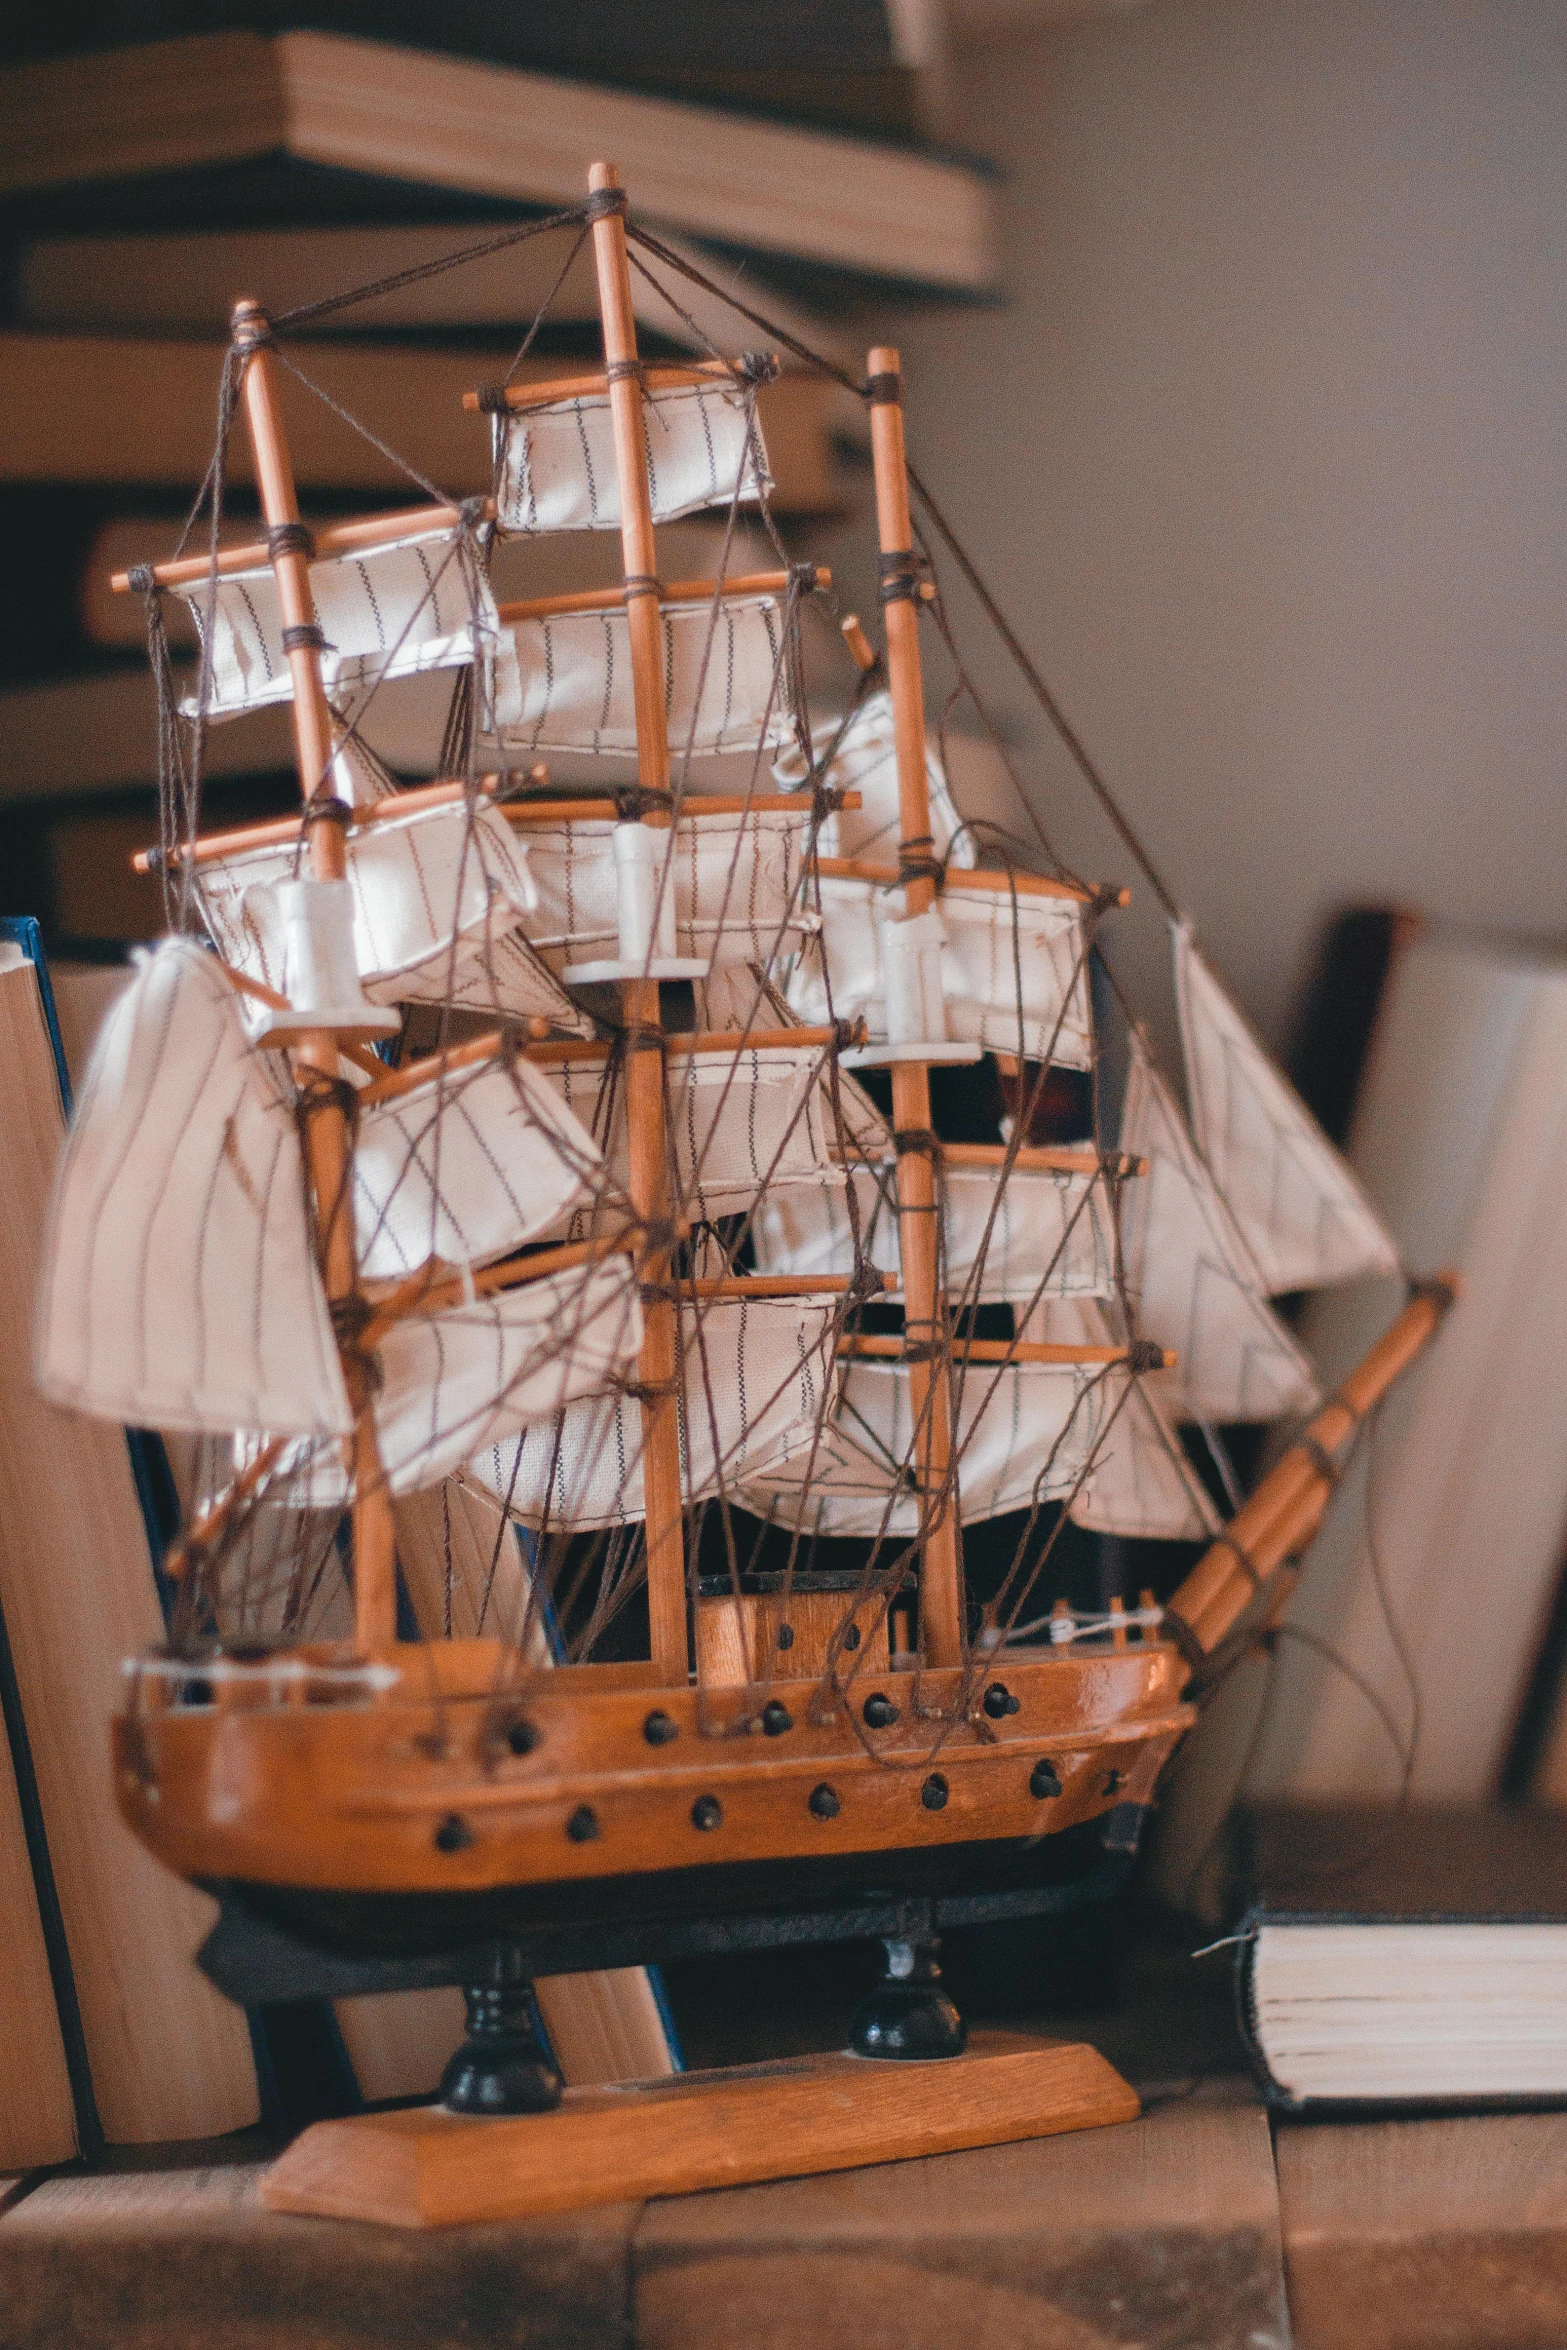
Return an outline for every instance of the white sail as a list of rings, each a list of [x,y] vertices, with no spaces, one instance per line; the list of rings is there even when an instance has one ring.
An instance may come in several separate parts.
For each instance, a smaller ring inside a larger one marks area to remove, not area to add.
[[[1101,1297],[1114,1289],[1114,1237],[1111,1205],[1104,1182],[1096,1174],[1014,1168],[1004,1185],[997,1169],[943,1165],[939,1178],[947,1294],[972,1302],[1011,1302],[1025,1306],[1039,1295]],[[891,1274],[900,1271],[896,1162],[889,1159],[877,1167],[858,1167],[836,1184],[791,1190],[763,1199],[756,1216],[756,1265],[769,1273],[850,1274],[856,1265],[847,1193],[851,1180],[858,1209],[861,1248],[872,1265]]]
[[[338,704],[358,689],[439,669],[467,666],[494,646],[499,625],[487,582],[458,530],[445,523],[435,528],[411,528],[405,536],[350,554],[330,555],[310,565],[311,585],[325,648],[319,656],[327,698]],[[293,686],[279,593],[270,561],[252,568],[180,589],[202,635],[206,629],[209,600],[213,602],[208,718],[223,719],[293,698]],[[199,702],[193,695],[182,706],[185,716],[196,716]]]
[[[524,1060],[488,1062],[442,1075],[360,1112],[354,1158],[354,1197],[360,1273],[367,1279],[403,1277],[436,1258],[450,1265],[482,1265],[530,1242],[592,1196],[601,1182],[603,1159],[591,1136],[544,1078]]]
[[[295,1107],[279,1061],[251,1047],[235,996],[210,955],[192,940],[168,939],[148,955],[108,1014],[95,1047],[62,1162],[45,1259],[38,1332],[37,1382],[51,1401],[115,1421],[221,1435],[238,1426],[325,1437],[346,1433],[352,1419],[332,1327],[312,1250]]]
[[[682,1488],[688,1503],[740,1485],[743,1480],[810,1444],[834,1379],[829,1346],[839,1304],[836,1298],[704,1301],[697,1313],[686,1304],[680,1318],[683,1370],[679,1393]],[[577,1531],[610,1527],[644,1517],[641,1411],[636,1399],[621,1394],[571,1406],[554,1420],[533,1422],[513,1442],[492,1444],[468,1462],[464,1477],[499,1499],[511,1515],[527,1525]]]
[[[525,940],[518,926],[537,902],[526,850],[497,809],[454,802],[381,818],[347,834],[347,875],[354,892],[354,950],[365,993],[374,1002],[449,1001],[457,1008],[518,1018],[541,1017],[580,1034],[591,1028]],[[213,860],[199,868],[202,909],[221,953],[238,969],[279,993],[286,993],[284,926],[276,885],[292,878],[300,863],[297,843],[283,843]]]
[[[1081,901],[1073,897],[1019,896],[1015,902],[1007,889],[944,889],[936,912],[942,929],[941,979],[949,1039],[1086,1071],[1092,1064],[1092,1031]],[[885,1040],[889,1032],[881,925],[902,914],[903,893],[852,879],[825,877],[820,880],[821,939],[809,943],[798,959],[786,990],[791,1008],[807,1022],[863,1016],[872,1040]]]
[[[832,1182],[830,1108],[821,1079],[824,1055],[813,1047],[758,1048],[668,1056],[665,1125],[672,1207],[696,1222],[749,1211],[764,1185],[781,1190]],[[542,1059],[535,1065],[603,1149],[611,1193],[629,1190],[630,1173],[624,1068],[606,1057]]]
[[[739,963],[768,964],[797,947],[806,921],[799,899],[812,817],[808,802],[796,812],[708,813],[689,801],[676,825],[655,837],[660,845],[657,887],[672,892],[677,953],[722,966]],[[526,828],[529,868],[539,899],[525,922],[530,942],[554,967],[616,954],[619,938],[617,872],[613,820],[578,819]]]
[[[827,758],[838,731],[834,724],[812,730],[813,757],[826,760],[819,779],[826,789],[860,794],[860,810],[841,809],[824,817],[819,845],[823,856],[859,858],[874,862],[897,863],[902,834],[892,701],[888,690],[868,694],[850,721],[836,750]],[[974,841],[963,828],[939,754],[937,738],[926,732],[926,778],[934,855],[965,869],[977,863]],[[774,777],[787,789],[805,784],[810,770],[800,748],[791,745],[774,765]]]
[[[1150,1375],[1150,1387],[1171,1416],[1219,1423],[1267,1420],[1312,1407],[1319,1389],[1309,1360],[1266,1301],[1257,1269],[1186,1128],[1181,1112],[1135,1031],[1121,1136],[1123,1149],[1147,1158],[1147,1174],[1128,1189],[1123,1214],[1125,1275],[1140,1335],[1178,1354],[1175,1369]]]
[[[826,1537],[911,1537],[919,1530],[922,1511],[910,1481],[916,1434],[909,1367],[901,1362],[860,1357],[845,1364],[841,1394],[814,1452],[807,1447],[781,1466],[748,1478],[742,1498],[748,1510]],[[968,1524],[1069,1493],[1093,1448],[1105,1407],[1104,1383],[1097,1366],[1016,1363],[973,1363],[954,1373],[954,1442],[961,1522]]]
[[[495,415],[498,527],[502,535],[619,529],[622,517],[610,397],[605,390]],[[653,522],[665,523],[706,508],[762,499],[772,488],[750,394],[739,383],[706,383],[644,388],[643,409],[648,451],[648,482]]]
[[[634,1375],[643,1322],[630,1260],[616,1256],[431,1313],[410,1315],[393,1326],[376,1349],[379,1376],[373,1406],[382,1472],[395,1497],[438,1484],[480,1450],[504,1444],[532,1423],[553,1424],[553,1415]],[[268,1487],[267,1501],[294,1508],[345,1505],[352,1495],[340,1447],[292,1447]]]
[[[1268,1056],[1197,950],[1187,925],[1174,924],[1173,933],[1177,998],[1193,1127],[1199,1149],[1246,1241],[1269,1295],[1325,1286],[1363,1276],[1396,1274],[1400,1264],[1395,1244],[1348,1165]]]
[[[1068,1505],[1072,1522],[1088,1530],[1136,1539],[1195,1540],[1213,1537],[1223,1522],[1185,1453],[1179,1437],[1150,1388],[1148,1373],[1136,1376],[1114,1367],[1107,1376],[1102,1431],[1088,1478]],[[1110,1312],[1096,1300],[1045,1301],[1026,1318],[1019,1335],[1032,1340],[1098,1346],[1124,1343]]]
[[[520,760],[562,750],[632,756],[637,747],[633,675],[626,612],[616,608],[520,620],[507,626],[495,667],[493,721],[499,744]],[[661,606],[665,711],[671,754],[747,751],[791,739],[792,717],[785,674],[783,616],[775,597],[761,595]]]

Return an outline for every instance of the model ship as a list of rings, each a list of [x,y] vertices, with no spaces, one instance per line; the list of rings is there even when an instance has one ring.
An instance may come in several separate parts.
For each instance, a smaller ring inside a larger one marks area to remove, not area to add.
[[[266,534],[248,547],[220,540],[215,457],[210,544],[117,582],[146,595],[166,690],[163,873],[171,933],[142,957],[99,1042],[67,1147],[43,1287],[39,1378],[57,1402],[187,1440],[188,1521],[166,1564],[176,1594],[167,1649],[131,1662],[113,1751],[124,1817],[170,1868],[346,1946],[745,1900],[753,1883],[914,1884],[1111,1829],[1126,1843],[1224,1645],[1277,1609],[1354,1428],[1435,1327],[1443,1297],[1425,1289],[1329,1404],[1270,1297],[1398,1267],[1376,1216],[1178,925],[1174,951],[1189,1114],[1135,1022],[1114,1140],[1101,1075],[1095,944],[1124,900],[958,820],[926,713],[920,629],[944,621],[937,575],[912,526],[896,353],[868,363],[884,649],[853,619],[823,625],[831,581],[810,564],[746,574],[727,561],[744,517],[770,528],[756,357],[644,364],[635,345],[629,268],[658,260],[607,166],[551,234],[592,240],[601,292],[603,367],[475,396],[495,432],[494,495],[307,529],[299,514],[279,410],[284,325],[239,302],[223,402],[249,432]],[[303,812],[227,834],[201,829],[205,732],[279,701],[291,705]],[[1211,1544],[1174,1599],[1074,1613],[1050,1586],[1064,1526]],[[454,679],[444,780],[402,789],[365,747],[366,707],[437,670]],[[618,530],[621,585],[506,604],[490,586],[496,543]],[[1180,1430],[1317,1413],[1226,1529]],[[932,1070],[980,1068],[1006,1112],[985,1142],[944,1139],[932,1111]],[[727,519],[717,578],[663,581],[658,526],[710,509]],[[173,710],[161,611],[187,602],[201,645],[197,692]],[[808,708],[807,627],[841,664],[828,718]],[[1090,1109],[1075,1139],[1039,1139],[1063,1072]]]

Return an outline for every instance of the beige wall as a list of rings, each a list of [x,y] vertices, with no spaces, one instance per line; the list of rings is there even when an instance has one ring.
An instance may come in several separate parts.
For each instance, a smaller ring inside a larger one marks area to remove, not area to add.
[[[910,380],[911,441],[1252,1014],[1275,1041],[1285,1036],[1318,925],[1346,899],[1397,898],[1449,917],[1548,933],[1567,929],[1567,512],[1567,7],[1533,0],[1157,0],[1132,16],[967,52],[960,59],[960,136],[1004,166],[1007,309],[898,321]],[[1131,880],[1125,856],[1082,818],[1082,794],[1040,737],[1023,690],[987,659],[998,708],[1029,744],[1038,800],[1096,871]],[[1154,988],[1159,935],[1148,914],[1127,941],[1132,973]]]

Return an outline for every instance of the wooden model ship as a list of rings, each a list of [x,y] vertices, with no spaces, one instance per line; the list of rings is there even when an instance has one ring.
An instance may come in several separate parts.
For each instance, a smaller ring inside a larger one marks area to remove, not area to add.
[[[1440,1317],[1441,1290],[1425,1289],[1225,1529],[1177,1429],[1312,1411],[1317,1383],[1268,1296],[1398,1266],[1374,1213],[1176,927],[1190,1123],[1135,1025],[1118,1135],[1103,1137],[1091,965],[1096,935],[1126,894],[1036,872],[955,814],[926,717],[919,635],[939,587],[912,529],[896,353],[872,352],[868,372],[885,652],[843,620],[836,718],[811,726],[801,634],[831,583],[810,565],[734,572],[738,522],[768,507],[755,358],[644,365],[634,343],[630,270],[660,259],[604,166],[584,207],[544,227],[595,249],[604,366],[474,398],[494,418],[494,497],[305,528],[277,405],[285,324],[238,303],[223,408],[249,428],[266,537],[220,544],[215,457],[210,546],[117,581],[146,595],[165,684],[162,598],[188,599],[203,647],[193,703],[164,715],[166,940],[146,953],[99,1042],[64,1160],[40,1317],[40,1381],[57,1402],[192,1440],[168,1648],[130,1664],[114,1759],[124,1816],[169,1867],[345,1949],[498,1936],[539,1918],[636,1920],[763,1898],[1029,1873],[1062,1837],[1125,1847],[1224,1647],[1277,1610],[1353,1430]],[[199,829],[205,729],[280,700],[292,705],[303,815],[223,835]],[[1173,1600],[1074,1614],[1050,1589],[1052,1548],[1064,1526],[1212,1542]],[[367,703],[437,669],[455,673],[445,781],[398,789],[362,742]],[[496,539],[618,529],[623,585],[507,605],[489,585]],[[880,2054],[946,2055],[963,2043],[923,1961],[904,1952],[859,2045]],[[1052,2128],[1132,2110],[1119,2086],[1053,2102],[1037,2075],[959,2136],[862,2140],[866,2155]],[[1010,1111],[984,1142],[940,1136],[930,1071],[981,1064]],[[657,526],[707,508],[728,517],[718,578],[664,583]],[[1075,1139],[1036,1140],[1064,1071],[1090,1107]],[[514,2070],[475,2101],[541,2103],[559,2090]],[[715,755],[736,789],[698,788]]]

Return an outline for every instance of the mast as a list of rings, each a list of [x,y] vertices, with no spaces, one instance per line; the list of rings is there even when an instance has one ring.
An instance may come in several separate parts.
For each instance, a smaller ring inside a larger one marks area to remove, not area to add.
[[[938,1283],[937,1189],[927,1063],[897,1059],[892,1066],[901,1266],[913,1417],[917,1435],[916,1475],[923,1529],[920,1583],[921,1648],[931,1666],[957,1665],[963,1657],[964,1617],[955,1502],[950,1490],[951,1420],[946,1302]],[[893,708],[905,898],[911,918],[923,915],[936,904],[925,746],[925,717],[898,351],[878,346],[868,356],[868,385],[890,691]]]
[[[317,1213],[324,1283],[339,1337],[344,1376],[355,1415],[353,1450],[353,1574],[358,1647],[368,1655],[391,1646],[396,1638],[395,1530],[390,1496],[382,1473],[366,1365],[351,1340],[360,1300],[355,1254],[350,1136],[340,1096],[338,1042],[333,1030],[312,1030],[300,1036],[295,1052],[306,1090],[305,1147]],[[293,680],[292,717],[305,818],[307,864],[313,880],[346,880],[345,809],[331,791],[333,727],[321,673],[322,638],[309,576],[310,537],[301,520],[277,392],[276,366],[266,312],[254,299],[241,298],[232,314],[233,343],[243,362],[243,394],[269,551],[285,624],[285,644]]]
[[[653,1240],[643,1259],[644,1341],[639,1360],[646,1546],[652,1661],[662,1680],[683,1686],[688,1678],[687,1605],[677,1390],[678,1348],[667,1233],[669,1211],[665,1145],[664,1046],[657,979],[622,980],[631,1199]],[[662,637],[656,551],[648,482],[646,430],[625,230],[625,199],[615,166],[597,162],[589,168],[590,211],[621,506],[625,606],[633,674],[639,779],[644,791],[669,799],[670,763],[662,681]],[[668,813],[650,808],[639,820],[656,830],[668,830]]]

